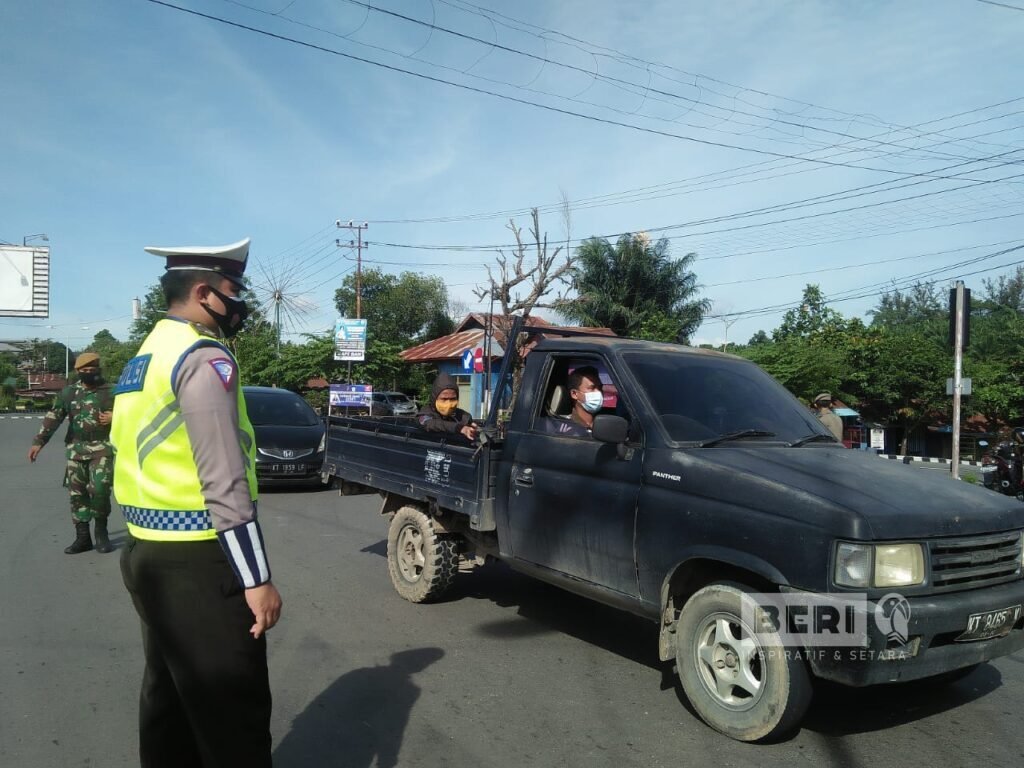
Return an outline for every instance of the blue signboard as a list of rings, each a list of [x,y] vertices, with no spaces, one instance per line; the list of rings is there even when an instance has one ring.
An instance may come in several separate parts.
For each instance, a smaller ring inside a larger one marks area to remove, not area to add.
[[[461,358],[462,370],[468,372],[472,372],[474,368],[474,350],[467,348],[462,352]]]
[[[336,321],[335,328],[335,342],[334,361],[363,361],[365,357],[365,347],[367,324],[366,319],[355,319],[341,318]]]
[[[356,384],[330,384],[329,398],[331,407],[369,407],[373,390],[372,385]]]

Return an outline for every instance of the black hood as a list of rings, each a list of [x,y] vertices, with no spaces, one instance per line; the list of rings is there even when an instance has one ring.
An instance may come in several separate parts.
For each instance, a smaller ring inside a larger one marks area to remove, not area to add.
[[[1024,505],[1010,497],[950,477],[948,472],[904,465],[867,452],[811,445],[795,448],[773,446],[721,447],[651,451],[645,464],[645,482],[790,519],[821,529],[831,536],[863,540],[890,540],[978,534],[1024,528]]]
[[[458,393],[459,389],[457,381],[450,374],[444,373],[440,373],[435,379],[432,386],[430,402],[431,406],[436,401],[441,392],[447,389],[451,389]]]
[[[254,425],[257,446],[261,449],[278,451],[283,450],[305,451],[312,449],[314,452],[319,445],[324,433],[324,428],[323,424],[309,425],[274,425]]]

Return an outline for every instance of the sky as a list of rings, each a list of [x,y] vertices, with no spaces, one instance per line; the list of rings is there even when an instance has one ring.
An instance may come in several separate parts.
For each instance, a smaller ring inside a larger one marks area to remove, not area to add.
[[[867,319],[881,292],[926,278],[944,286],[958,278],[974,289],[1023,262],[1024,204],[1024,102],[1019,55],[1024,9],[978,0],[793,0],[651,0],[641,3],[606,0],[166,0],[37,0],[0,4],[0,242],[46,245],[51,253],[51,307],[48,319],[0,318],[0,339],[53,338],[81,349],[101,328],[126,339],[133,298],[144,296],[164,267],[144,246],[217,245],[252,237],[249,273],[261,302],[279,288],[288,308],[284,331],[294,341],[334,325],[333,290],[355,268],[354,231],[336,225],[365,222],[362,266],[440,276],[458,310],[487,311],[473,291],[514,241],[508,220],[528,230],[530,208],[536,207],[552,248],[633,231],[668,238],[672,255],[696,254],[692,269],[711,308],[693,343],[745,342],[760,329],[770,333],[810,282],[818,284],[835,310]],[[0,262],[0,281],[15,276]]]

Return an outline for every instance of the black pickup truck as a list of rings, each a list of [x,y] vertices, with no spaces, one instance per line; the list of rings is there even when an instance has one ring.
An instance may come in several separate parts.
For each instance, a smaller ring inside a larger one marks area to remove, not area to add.
[[[477,442],[429,433],[394,419],[330,417],[325,471],[345,493],[380,492],[388,518],[388,569],[398,594],[414,603],[438,599],[456,576],[460,559],[496,558],[527,574],[658,623],[660,659],[674,660],[683,690],[702,719],[726,735],[748,742],[778,736],[797,727],[811,700],[813,676],[856,687],[923,679],[951,681],[982,663],[1024,648],[1023,504],[943,475],[842,448],[808,409],[759,367],[738,357],[674,345],[596,336],[570,335],[542,340],[527,354],[517,397],[504,420],[495,401]],[[559,432],[566,415],[568,376],[583,365],[598,368],[606,396],[589,432]],[[512,354],[504,362],[498,392],[510,390]]]

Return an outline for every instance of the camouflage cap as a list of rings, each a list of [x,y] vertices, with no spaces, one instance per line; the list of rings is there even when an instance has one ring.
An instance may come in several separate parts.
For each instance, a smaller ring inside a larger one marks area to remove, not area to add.
[[[74,368],[77,370],[90,365],[98,365],[100,361],[100,358],[98,354],[91,352],[84,352],[77,357],[75,361]]]

